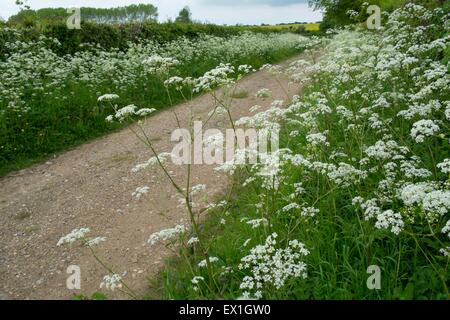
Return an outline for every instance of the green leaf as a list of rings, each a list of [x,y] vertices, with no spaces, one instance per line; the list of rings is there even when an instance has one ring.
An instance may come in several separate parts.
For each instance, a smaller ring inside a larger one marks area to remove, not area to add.
[[[93,293],[91,298],[93,299],[91,300],[106,300],[108,299],[106,295],[100,292],[95,292],[96,293]]]

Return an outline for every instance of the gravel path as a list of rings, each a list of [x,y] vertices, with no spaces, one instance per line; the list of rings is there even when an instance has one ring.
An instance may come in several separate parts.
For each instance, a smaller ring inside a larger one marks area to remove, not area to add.
[[[105,273],[86,248],[75,245],[67,247],[56,247],[58,239],[76,228],[89,227],[93,236],[104,236],[108,240],[95,248],[97,252],[117,273],[126,273],[124,280],[139,293],[145,293],[149,286],[149,278],[156,275],[163,265],[164,259],[171,254],[164,246],[149,247],[147,240],[151,233],[176,225],[185,218],[185,211],[179,207],[175,191],[158,167],[138,174],[130,172],[133,166],[150,158],[151,154],[128,128],[80,146],[62,154],[47,162],[8,175],[0,180],[0,299],[70,299],[73,294],[91,294],[99,290],[99,285]],[[170,152],[174,144],[170,142],[170,135],[177,126],[173,111],[177,114],[182,126],[186,128],[189,109],[193,108],[196,119],[205,119],[214,104],[211,98],[206,95],[197,98],[191,103],[174,106],[147,119],[146,127],[159,152]],[[255,94],[259,89],[266,88],[272,90],[274,99],[286,99],[286,95],[274,77],[264,72],[257,72],[241,80],[238,87],[248,92],[248,97],[234,100],[232,112],[235,119],[251,114],[249,108],[254,105],[269,106],[272,99],[255,98]],[[212,200],[223,194],[227,188],[227,178],[213,170],[214,166],[201,165],[193,167],[193,184],[206,184],[205,196]],[[67,271],[68,265],[78,265],[81,269],[81,291],[71,291],[66,288]],[[136,188],[146,185],[150,187],[150,192],[138,201],[130,195]],[[185,169],[170,164],[168,169],[175,174],[177,181],[184,181]],[[229,123],[223,118],[214,118],[207,127],[223,129]],[[281,83],[287,88],[291,96],[298,93],[301,88],[297,85],[288,85],[287,79],[281,79]],[[127,298],[119,293],[108,293],[108,297],[116,299]]]

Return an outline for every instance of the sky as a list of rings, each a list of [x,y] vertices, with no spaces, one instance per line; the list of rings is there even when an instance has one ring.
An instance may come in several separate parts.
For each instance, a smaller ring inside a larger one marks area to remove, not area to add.
[[[314,22],[322,20],[322,13],[318,11],[314,11],[308,5],[306,0],[28,0],[28,4],[34,9],[49,7],[101,7],[105,8],[112,7],[143,3],[152,4],[158,7],[160,21],[164,21],[170,18],[174,19],[182,8],[187,5],[191,8],[193,19],[203,22],[234,25],[235,24],[275,24],[285,22]],[[0,0],[0,17],[6,19],[10,16],[18,12],[18,8],[15,4],[15,0]]]

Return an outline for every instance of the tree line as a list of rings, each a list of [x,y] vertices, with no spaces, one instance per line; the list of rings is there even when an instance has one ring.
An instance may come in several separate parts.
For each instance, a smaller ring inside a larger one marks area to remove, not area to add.
[[[85,22],[91,22],[103,24],[119,24],[149,22],[157,22],[158,18],[158,8],[151,4],[134,4],[126,6],[111,8],[80,7],[81,16],[81,20]],[[56,22],[64,22],[70,15],[65,8],[46,8],[35,10],[31,9],[24,1],[17,0],[16,4],[20,6],[21,10],[17,14],[10,17],[8,21],[11,25],[32,26],[37,24],[46,25]],[[174,20],[179,23],[193,23],[191,9],[187,6],[180,10],[178,17]]]

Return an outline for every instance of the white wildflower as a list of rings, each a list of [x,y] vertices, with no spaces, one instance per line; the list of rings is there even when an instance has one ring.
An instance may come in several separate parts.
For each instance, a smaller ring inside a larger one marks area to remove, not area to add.
[[[440,127],[437,125],[435,121],[431,120],[420,120],[413,124],[413,127],[411,131],[411,137],[418,143],[423,143],[427,137],[431,137],[435,135],[440,132]]]
[[[113,275],[108,275],[104,276],[103,280],[100,285],[100,289],[101,288],[105,287],[107,290],[115,291],[116,288],[121,289],[122,287],[122,278],[120,275],[116,274],[111,274]]]
[[[95,238],[90,240],[86,242],[86,245],[90,247],[100,244],[101,242],[105,242],[106,240],[106,238],[104,237],[97,237]]]
[[[292,277],[297,278],[306,278],[307,274],[306,270],[307,266],[301,259],[309,254],[309,252],[302,243],[296,240],[289,241],[288,245],[285,249],[280,248],[276,248],[277,242],[277,234],[275,233],[268,237],[263,245],[259,245],[250,250],[250,254],[242,258],[238,268],[241,270],[250,270],[251,276],[245,276],[242,281],[240,287],[245,292],[252,292],[254,297],[258,299],[262,298],[262,290],[265,285],[275,286],[276,289],[281,289],[287,280]]]
[[[448,174],[450,174],[450,159],[446,158],[443,162],[439,163],[436,167],[443,173]]]
[[[186,230],[184,225],[178,225],[173,228],[162,230],[151,235],[148,240],[148,243],[152,246],[159,242],[165,241],[171,239],[184,233]]]
[[[104,101],[111,101],[119,98],[119,96],[115,94],[107,94],[100,96],[98,99],[99,102]]]
[[[60,246],[64,244],[69,244],[81,239],[84,239],[86,236],[90,231],[90,229],[88,228],[81,228],[79,229],[75,229],[71,232],[65,236],[61,238],[60,239],[57,244],[57,246]]]
[[[207,260],[205,260],[207,259],[203,260],[198,263],[198,267],[203,268],[207,267]],[[209,257],[209,261],[210,263],[214,263],[219,261],[219,258],[215,257]]]
[[[138,200],[139,199],[143,196],[143,195],[148,193],[150,189],[148,186],[143,186],[145,187],[138,187],[135,192],[132,193],[132,196]]]

